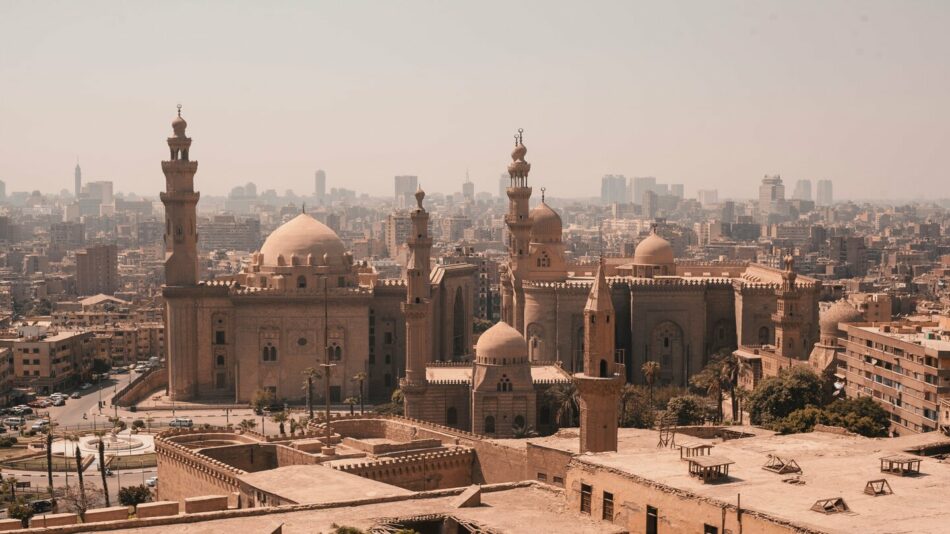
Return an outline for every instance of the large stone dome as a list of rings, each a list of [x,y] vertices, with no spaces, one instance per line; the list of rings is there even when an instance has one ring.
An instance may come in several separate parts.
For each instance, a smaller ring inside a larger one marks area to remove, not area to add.
[[[535,208],[531,211],[529,216],[532,223],[531,234],[531,242],[560,242],[562,238],[562,221],[559,214],[542,201],[540,205]]]
[[[269,235],[260,250],[262,264],[266,266],[288,266],[292,264],[292,258],[296,257],[297,263],[301,265],[322,265],[339,266],[344,264],[345,247],[338,235],[331,229],[306,213],[302,213],[293,219],[282,225]],[[328,260],[324,264],[324,255]]]
[[[509,363],[527,359],[527,345],[523,336],[514,328],[501,320],[483,333],[476,344],[476,356],[479,361],[490,363],[501,363],[503,358]]]
[[[839,329],[839,323],[859,322],[863,317],[862,313],[845,300],[842,299],[836,302],[821,315],[819,320],[820,332],[825,335],[833,335],[837,333]]]
[[[675,263],[673,250],[671,244],[665,239],[652,232],[648,237],[641,241],[636,247],[634,255],[633,263],[637,265],[672,265]]]

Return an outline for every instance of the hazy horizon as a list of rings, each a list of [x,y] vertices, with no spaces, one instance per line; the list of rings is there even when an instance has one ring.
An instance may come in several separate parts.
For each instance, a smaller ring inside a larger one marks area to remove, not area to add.
[[[327,188],[344,187],[381,197],[391,193],[393,175],[414,173],[428,191],[458,192],[468,170],[477,191],[494,192],[508,162],[515,129],[524,128],[532,185],[555,197],[597,197],[602,175],[653,176],[665,183],[685,183],[688,197],[700,189],[718,189],[723,197],[752,198],[763,174],[782,174],[789,196],[797,179],[832,179],[836,198],[933,198],[949,196],[946,142],[950,137],[949,3],[941,2],[771,2],[592,3],[583,5],[547,2],[458,4],[424,3],[242,3],[3,2],[0,6],[0,170],[8,191],[72,189],[74,165],[78,156],[86,180],[112,180],[118,190],[153,196],[165,186],[160,166],[176,105],[181,102],[199,167],[195,186],[205,194],[224,195],[231,187],[253,181],[259,188],[311,194],[315,169],[327,170]]]

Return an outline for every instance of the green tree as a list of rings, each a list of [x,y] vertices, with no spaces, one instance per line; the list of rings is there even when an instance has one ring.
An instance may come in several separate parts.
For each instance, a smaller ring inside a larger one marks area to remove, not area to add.
[[[890,418],[888,412],[870,397],[858,397],[860,398],[839,399],[826,406],[824,410],[831,425],[844,427],[850,431],[868,437],[887,437],[890,426]]]
[[[661,369],[660,363],[655,361],[646,361],[641,367],[641,371],[649,388],[649,401],[652,407],[654,405],[654,387],[660,373]]]
[[[274,403],[275,399],[274,395],[269,389],[257,389],[252,397],[251,404],[255,411],[255,412],[259,413],[269,406]]]
[[[368,376],[366,372],[358,372],[351,380],[358,382],[359,388],[359,398],[360,410],[361,416],[364,412],[364,383]]]
[[[355,405],[359,403],[358,399],[354,397],[346,397],[348,398],[344,399],[343,403],[349,406],[350,414],[351,415],[355,414],[354,413]]]
[[[144,485],[121,487],[118,494],[119,503],[124,506],[136,506],[141,503],[150,502],[152,499],[152,494],[149,488]]]
[[[562,427],[571,427],[577,425],[577,415],[579,411],[578,396],[576,385],[572,382],[565,384],[561,384],[550,387],[545,393],[546,399],[551,405],[555,413],[555,419],[558,425]]]
[[[689,378],[689,383],[695,388],[703,392],[708,398],[712,398],[716,404],[716,414],[718,421],[722,420],[723,387],[724,381],[721,360],[713,359],[699,372]]]
[[[255,420],[251,419],[244,419],[239,422],[239,425],[238,425],[242,432],[247,432],[255,428],[257,424]]]
[[[739,357],[730,351],[725,351],[720,360],[721,364],[721,372],[729,394],[731,402],[732,416],[732,421],[741,421],[741,396],[737,393],[739,386],[739,381],[744,374],[750,371],[750,367],[747,361],[743,358]]]
[[[25,528],[28,526],[28,520],[34,515],[31,507],[21,498],[10,503],[7,509],[7,517],[13,519],[17,519],[21,521],[21,525]]]
[[[473,334],[479,334],[483,333],[493,326],[495,322],[485,319],[479,318],[473,318]]]
[[[648,402],[648,393],[642,386],[632,385],[629,384],[624,386],[621,397],[622,401],[621,403],[622,409],[620,419],[620,424],[622,427],[645,428],[652,428],[655,422],[656,414],[656,409]]]
[[[694,395],[684,395],[672,398],[669,402],[667,408],[667,413],[674,415],[678,425],[687,425],[698,424],[702,422],[705,412],[705,404],[703,399]]]
[[[807,407],[794,411],[784,418],[776,420],[770,425],[771,429],[781,434],[788,434],[810,432],[816,424],[821,423],[826,420],[826,415],[822,409],[814,406]]]
[[[792,368],[783,370],[776,376],[764,379],[749,396],[746,403],[752,424],[760,425],[767,424],[787,416],[795,410],[803,409],[807,406],[820,406],[822,398],[822,386],[821,381],[817,374],[809,368],[802,366],[793,366]]]

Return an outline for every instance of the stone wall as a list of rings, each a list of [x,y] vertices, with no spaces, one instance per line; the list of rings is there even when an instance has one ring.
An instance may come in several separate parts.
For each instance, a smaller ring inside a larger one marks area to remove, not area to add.
[[[185,430],[174,430],[159,434],[155,440],[155,446],[158,468],[161,478],[161,483],[157,488],[158,499],[183,501],[187,497],[215,494],[229,494],[237,492],[239,487],[237,477],[246,472],[214,459],[173,440],[176,439],[187,439],[200,432]],[[218,436],[223,434],[212,434]]]
[[[472,467],[475,455],[471,449],[456,449],[458,450],[411,455],[395,458],[382,459],[363,463],[334,466],[339,470],[413,491],[420,491],[467,486],[472,484]]]
[[[566,484],[567,507],[573,510],[580,510],[582,483],[591,487],[591,516],[597,518],[603,517],[604,492],[612,493],[614,513],[613,523],[634,533],[645,532],[647,505],[657,510],[659,532],[704,532],[704,524],[717,528],[719,532],[753,532],[759,534],[818,534],[822,532],[758,512],[743,509],[740,513],[735,504],[723,502],[664,485],[654,481],[607,467],[597,466],[574,459],[568,464]]]
[[[146,399],[148,395],[158,390],[166,388],[168,384],[168,372],[166,368],[158,368],[152,370],[137,377],[121,389],[113,398],[112,403],[124,407],[132,406]]]
[[[532,478],[541,482],[563,487],[566,479],[567,467],[573,455],[569,452],[562,450],[537,445],[532,443],[528,443],[526,453],[527,459],[526,478]]]

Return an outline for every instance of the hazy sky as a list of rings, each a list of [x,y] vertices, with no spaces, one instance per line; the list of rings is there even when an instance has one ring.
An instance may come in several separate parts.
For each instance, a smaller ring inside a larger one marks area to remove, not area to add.
[[[468,168],[478,191],[497,191],[497,179],[508,163],[514,130],[524,128],[532,184],[555,196],[596,195],[602,174],[652,175],[664,182],[685,182],[689,197],[702,188],[718,188],[721,195],[752,196],[763,173],[780,173],[789,185],[799,178],[833,178],[837,196],[868,197],[950,196],[950,1],[878,1],[506,2],[50,2],[0,1],[0,175],[10,191],[72,189],[72,172],[78,155],[86,178],[114,180],[117,189],[155,195],[164,185],[160,165],[176,103],[182,103],[199,168],[196,187],[209,194],[224,194],[231,186],[253,180],[259,187],[311,193],[315,169],[326,169],[329,187],[347,187],[375,194],[392,194],[392,175],[416,173],[427,190],[458,191]]]

